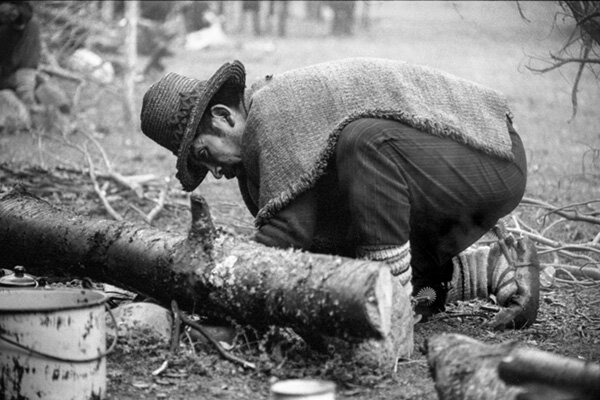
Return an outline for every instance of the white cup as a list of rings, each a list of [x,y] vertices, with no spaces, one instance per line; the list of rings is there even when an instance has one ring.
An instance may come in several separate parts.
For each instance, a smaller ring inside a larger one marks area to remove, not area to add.
[[[284,380],[274,383],[271,387],[271,399],[276,400],[335,400],[335,383],[329,381],[310,379],[293,379],[291,380]]]

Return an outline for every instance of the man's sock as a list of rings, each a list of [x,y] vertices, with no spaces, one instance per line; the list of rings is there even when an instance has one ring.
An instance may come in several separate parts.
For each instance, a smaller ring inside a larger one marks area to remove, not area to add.
[[[411,260],[410,246],[410,242],[407,241],[403,246],[360,246],[357,250],[357,256],[371,260],[385,262],[390,268],[391,273],[399,280],[407,292],[410,296],[412,292],[412,269],[410,264]]]

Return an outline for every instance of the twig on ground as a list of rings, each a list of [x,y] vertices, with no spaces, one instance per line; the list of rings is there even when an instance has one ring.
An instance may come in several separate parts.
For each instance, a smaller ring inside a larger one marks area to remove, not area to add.
[[[553,228],[559,224],[567,221],[568,220],[564,218],[560,218],[550,223],[549,225],[542,229],[543,230],[539,233],[543,236],[544,236]]]
[[[584,254],[580,254],[571,252],[566,250],[559,249],[559,250],[553,252],[554,253],[561,256],[566,257],[570,259],[576,259],[583,260],[590,263],[595,263],[596,261],[591,257]],[[544,247],[539,247],[538,250],[538,254],[540,254],[545,251],[551,249]],[[548,252],[548,254],[551,253],[551,252]]]
[[[93,136],[86,132],[82,132],[85,137],[93,143],[101,155],[105,165],[108,174],[116,181],[122,185],[129,188],[136,194],[138,198],[142,198],[142,190],[141,186],[137,183],[129,180],[125,177],[114,170],[105,150],[99,142]]]
[[[522,229],[508,228],[509,232],[530,237],[534,241],[543,246],[538,246],[538,254],[541,255],[556,252],[562,255],[572,258],[584,259],[590,262],[595,262],[595,260],[589,256],[584,254],[576,254],[572,252],[588,252],[600,254],[600,249],[592,242],[581,244],[565,244],[558,241],[546,238],[540,234],[536,234]]]
[[[592,281],[569,280],[567,279],[555,278],[555,281],[561,283],[573,284],[585,286],[595,286],[599,284],[600,284],[600,282]]]
[[[546,266],[550,266],[562,271],[566,274],[570,275],[572,279],[576,280],[576,276],[594,280],[600,281],[600,268],[596,267],[588,266],[576,266],[561,264],[553,263],[551,264],[543,264]]]
[[[489,314],[485,312],[466,312],[464,313],[458,313],[439,315],[432,318],[425,322],[423,323],[433,322],[441,320],[453,318],[472,317],[489,317]]]
[[[171,336],[171,341],[170,345],[169,354],[163,362],[160,367],[153,371],[152,374],[154,376],[158,376],[168,368],[170,360],[176,355],[177,350],[179,346],[179,340],[181,324],[181,320],[180,318],[181,314],[178,307],[177,302],[173,300],[171,303],[171,308],[173,315],[173,322]]]
[[[188,331],[186,330],[184,330],[184,332],[190,344],[191,349],[192,353],[195,357],[196,354],[196,350],[195,349],[193,340],[190,335]]]
[[[167,196],[169,189],[170,184],[170,180],[167,176],[165,179],[165,184],[161,191],[159,195],[158,201],[155,207],[148,213],[147,217],[147,221],[150,225],[156,217],[164,207]]]
[[[171,303],[171,310],[173,313],[173,329],[171,333],[171,344],[169,347],[169,354],[166,360],[156,369],[152,371],[152,375],[157,376],[163,373],[169,366],[169,360],[177,354],[177,350],[179,347],[179,336],[181,333],[181,314],[179,311],[179,307],[174,299]]]
[[[211,343],[224,358],[235,363],[242,365],[243,367],[255,370],[256,366],[255,364],[244,360],[237,357],[229,353],[213,338],[205,331],[201,325],[191,320],[183,315],[181,315],[181,319],[183,323],[198,331],[200,333]]]
[[[147,215],[140,209],[133,204],[129,204],[130,207],[140,215],[145,222],[151,225],[153,221],[156,217],[163,209],[165,205],[167,195],[169,187],[169,178],[166,178],[165,186],[162,188],[155,206],[153,208]]]
[[[521,205],[530,205],[539,207],[552,211],[546,215],[553,213],[564,217],[570,220],[587,222],[595,224],[600,224],[600,218],[598,218],[586,215],[583,215],[575,209],[569,210],[566,209],[582,205],[587,205],[593,203],[600,202],[600,200],[592,200],[584,203],[580,203],[564,206],[559,208],[543,201],[527,197],[524,197],[521,201]]]
[[[77,75],[68,70],[61,68],[57,65],[53,66],[45,65],[40,66],[40,71],[65,79],[78,83],[84,81],[83,77]]]
[[[69,160],[58,156],[44,149],[42,150],[44,154],[61,163],[69,165],[69,166],[80,173],[85,173],[80,166]],[[97,172],[97,177],[101,177],[103,175],[98,173]]]
[[[171,355],[175,355],[179,346],[179,339],[181,331],[181,313],[178,306],[177,302],[175,300],[171,300],[171,308],[173,315],[173,328],[171,342],[170,347],[170,351]]]
[[[168,368],[169,361],[167,358],[156,370],[152,371],[152,375],[154,376],[158,376]]]
[[[564,244],[550,249],[538,252],[539,255],[543,254],[558,251],[573,251],[592,252],[600,254],[600,249],[596,248],[596,247],[584,244]]]
[[[93,162],[89,153],[86,146],[84,144],[83,150],[88,163],[90,180],[91,178],[93,185],[95,191],[99,197],[104,207],[107,211],[114,219],[118,221],[122,221],[123,217],[117,212],[113,208],[108,201],[106,197],[106,185],[104,189],[100,188],[95,174]]]
[[[592,241],[592,244],[595,245],[599,245],[600,243],[600,231],[594,238]]]

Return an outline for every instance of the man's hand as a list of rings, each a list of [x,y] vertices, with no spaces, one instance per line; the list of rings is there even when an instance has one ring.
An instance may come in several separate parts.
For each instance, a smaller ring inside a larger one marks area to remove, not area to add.
[[[534,244],[529,238],[522,238],[517,240],[510,250],[511,255],[513,255],[514,265],[515,269],[514,278],[516,285],[516,290],[504,305],[505,306],[494,318],[490,323],[491,328],[503,330],[509,328],[520,329],[530,326],[536,319],[539,306],[539,296],[540,282],[539,277],[540,269],[536,249]]]

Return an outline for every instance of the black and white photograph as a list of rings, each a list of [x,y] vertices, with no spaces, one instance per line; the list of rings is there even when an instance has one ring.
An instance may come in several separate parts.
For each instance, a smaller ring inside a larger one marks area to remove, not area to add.
[[[0,0],[0,400],[264,399],[271,400],[600,400],[600,1],[357,1]]]

